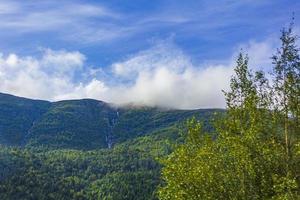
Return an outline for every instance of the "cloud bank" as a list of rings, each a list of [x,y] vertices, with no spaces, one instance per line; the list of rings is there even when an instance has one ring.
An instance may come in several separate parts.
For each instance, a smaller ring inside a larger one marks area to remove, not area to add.
[[[224,98],[221,89],[227,90],[233,70],[236,53],[223,65],[197,65],[192,62],[190,57],[175,45],[171,42],[159,42],[151,48],[130,56],[122,61],[113,64],[105,68],[93,68],[86,66],[86,57],[79,52],[56,51],[49,49],[43,49],[40,57],[21,57],[14,54],[4,55],[0,55],[0,91],[26,97],[42,99],[54,101],[66,99],[93,98],[117,104],[123,104],[132,103],[138,105],[158,106],[185,109],[204,108],[221,108],[225,106]],[[251,42],[243,47],[248,49],[251,57],[256,58],[252,61],[257,65],[269,65],[268,60],[272,45],[265,43]]]

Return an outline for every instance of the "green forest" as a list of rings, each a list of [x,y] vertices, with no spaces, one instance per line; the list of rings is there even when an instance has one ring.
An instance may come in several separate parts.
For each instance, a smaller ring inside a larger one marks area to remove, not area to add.
[[[238,55],[229,90],[223,91],[227,109],[176,110],[159,108],[139,107],[118,108],[95,100],[80,100],[55,102],[39,101],[20,98],[4,94],[0,95],[0,199],[19,200],[73,199],[78,200],[92,199],[107,200],[148,200],[249,199],[300,199],[300,57],[297,36],[293,31],[293,24],[281,31],[280,45],[275,55],[270,55],[273,63],[270,71],[253,71],[248,63],[251,59],[243,52]]]

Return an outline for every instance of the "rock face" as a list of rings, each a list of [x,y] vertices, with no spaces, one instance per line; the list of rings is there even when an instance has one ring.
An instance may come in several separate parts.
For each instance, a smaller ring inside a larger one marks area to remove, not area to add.
[[[104,102],[91,99],[71,100],[52,102],[28,99],[0,93],[0,144],[12,146],[43,146],[51,148],[93,149],[100,148],[112,148],[113,145],[142,135],[149,134],[153,132],[157,132],[163,128],[173,127],[177,122],[181,122],[193,116],[204,119],[210,118],[211,114],[219,110],[211,109],[189,110],[176,110],[148,107],[116,107]]]

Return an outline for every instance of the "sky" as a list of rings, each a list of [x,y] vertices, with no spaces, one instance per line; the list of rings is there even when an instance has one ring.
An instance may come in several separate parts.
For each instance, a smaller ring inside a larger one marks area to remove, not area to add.
[[[228,90],[230,78],[232,75],[236,57],[241,50],[249,54],[251,69],[271,69],[271,58],[279,44],[280,29],[289,25],[294,12],[295,20],[294,30],[296,34],[300,34],[300,0],[220,0],[216,1],[206,0],[112,0],[108,1],[78,0],[44,1],[30,0],[0,0],[0,92],[31,98],[53,101],[69,99],[92,98],[118,104],[132,103],[140,105],[169,107],[181,109],[210,108],[224,108],[225,104],[222,90]]]

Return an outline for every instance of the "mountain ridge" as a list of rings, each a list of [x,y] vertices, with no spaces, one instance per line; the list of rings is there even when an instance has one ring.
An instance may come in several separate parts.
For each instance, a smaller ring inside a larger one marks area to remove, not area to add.
[[[117,107],[108,103],[92,99],[68,100],[53,102],[34,100],[1,93],[0,95],[0,199],[105,199],[109,197],[113,199],[157,199],[155,194],[157,186],[163,183],[160,177],[161,164],[156,158],[168,155],[175,144],[182,142],[181,126],[188,118],[195,117],[204,121],[203,125],[206,130],[211,129],[210,120],[213,114],[221,110],[215,109],[180,110],[151,107],[141,107],[133,106]]]
[[[53,102],[41,100],[25,98],[3,93],[0,93],[0,144],[11,146],[22,146],[33,147],[44,146],[54,148],[87,149],[110,148],[115,144],[143,135],[150,134],[163,128],[171,127],[193,116],[207,120],[212,114],[221,109],[206,109],[188,110],[143,106],[120,106],[102,101],[93,99],[79,99],[65,100]]]

